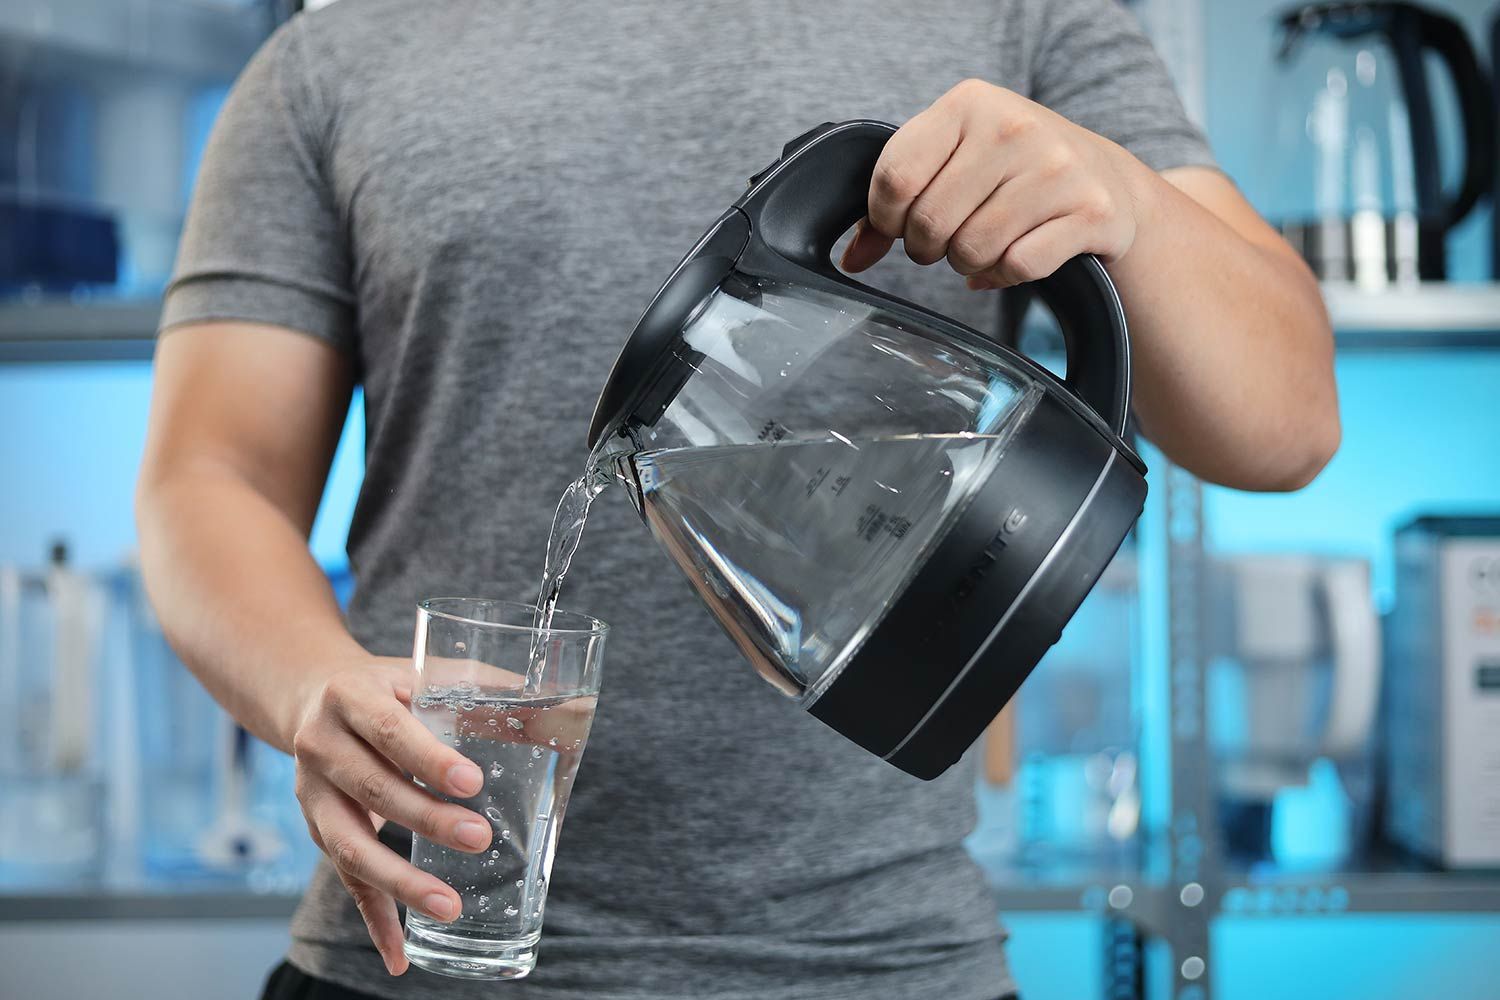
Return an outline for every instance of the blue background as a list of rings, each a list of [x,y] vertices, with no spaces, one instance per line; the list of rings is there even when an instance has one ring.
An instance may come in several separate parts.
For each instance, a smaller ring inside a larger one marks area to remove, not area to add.
[[[1390,531],[1415,511],[1500,510],[1500,353],[1344,353],[1337,362],[1345,434],[1343,449],[1313,487],[1294,496],[1257,496],[1210,488],[1206,498],[1207,529],[1215,547],[1233,551],[1289,550],[1361,555],[1373,559],[1378,600],[1390,599]],[[150,387],[149,365],[124,364],[0,365],[0,562],[39,564],[51,538],[66,538],[81,566],[115,566],[135,548],[130,496],[143,442]],[[1495,953],[1500,946],[1500,916],[1362,915],[1323,919],[1234,917],[1217,920],[1213,940],[1216,990],[1224,998],[1422,997],[1500,997]],[[1267,2],[1206,2],[1208,123],[1215,149],[1229,174],[1244,181],[1253,169],[1270,38]],[[1030,998],[1090,996],[1097,992],[1101,959],[1098,921],[1080,915],[1024,915],[1013,919],[1013,962]],[[355,401],[311,541],[317,558],[332,569],[344,565],[343,540],[362,472],[362,407]],[[1165,695],[1163,631],[1158,623],[1147,628],[1145,701],[1148,765],[1154,767],[1156,816],[1160,816],[1163,759],[1160,718]],[[1450,244],[1455,278],[1476,281],[1489,275],[1484,217],[1472,219]],[[222,94],[209,91],[189,111],[201,137]],[[1446,5],[1467,17],[1477,36],[1486,4],[1469,0]],[[192,172],[198,142],[184,170]]]

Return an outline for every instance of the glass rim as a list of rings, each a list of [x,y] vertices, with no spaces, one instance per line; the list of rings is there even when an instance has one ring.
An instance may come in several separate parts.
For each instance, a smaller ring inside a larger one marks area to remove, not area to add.
[[[529,612],[534,616],[538,609],[534,603],[489,598],[441,596],[421,599],[417,603],[418,612],[429,616],[472,626],[517,634],[530,634],[576,636],[604,636],[611,627],[601,620],[581,612],[560,608],[554,611],[554,624],[559,617],[587,622],[589,627],[575,628],[553,626],[543,630],[530,625],[489,621],[440,609],[439,604],[481,604],[504,607]]]

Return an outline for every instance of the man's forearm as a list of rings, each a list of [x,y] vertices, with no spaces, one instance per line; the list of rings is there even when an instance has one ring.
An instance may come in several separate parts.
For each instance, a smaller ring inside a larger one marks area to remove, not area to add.
[[[1268,490],[1298,488],[1312,479],[1338,447],[1337,403],[1332,374],[1333,345],[1323,304],[1314,278],[1252,213],[1235,222],[1264,237],[1256,243],[1195,199],[1201,186],[1228,185],[1227,179],[1196,170],[1177,181],[1193,195],[1143,167],[1139,185],[1142,215],[1133,248],[1109,267],[1130,319],[1135,370],[1135,407],[1145,431],[1173,460],[1206,479],[1238,488]]]
[[[308,551],[303,533],[275,506],[230,469],[205,463],[142,482],[137,505],[144,578],[164,629],[174,648],[218,701],[245,726],[267,742],[289,752],[300,709],[324,676],[366,654],[347,631],[328,581]]]

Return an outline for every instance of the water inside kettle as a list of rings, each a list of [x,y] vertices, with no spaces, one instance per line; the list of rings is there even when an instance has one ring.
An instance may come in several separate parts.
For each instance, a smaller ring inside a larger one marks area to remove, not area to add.
[[[567,487],[554,518],[538,606],[538,625],[545,628],[580,540],[590,504],[611,480],[622,480],[637,492],[643,515],[654,534],[743,653],[766,678],[789,695],[815,694],[819,680],[858,646],[949,522],[993,469],[1010,434],[907,434],[862,440],[843,437],[650,450],[590,460],[589,472]]]

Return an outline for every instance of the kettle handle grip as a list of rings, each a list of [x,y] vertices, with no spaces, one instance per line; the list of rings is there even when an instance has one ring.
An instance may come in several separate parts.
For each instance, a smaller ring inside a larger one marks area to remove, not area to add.
[[[1438,56],[1452,78],[1462,118],[1465,149],[1464,169],[1461,184],[1450,202],[1444,205],[1434,159],[1430,177],[1416,178],[1446,229],[1456,224],[1470,212],[1489,187],[1496,153],[1494,111],[1489,83],[1462,24],[1448,16],[1415,6],[1403,9],[1401,18],[1410,18],[1414,23],[1398,21],[1389,29],[1408,110],[1413,143],[1436,149],[1436,127],[1431,117],[1432,102],[1421,53],[1429,50]]]
[[[821,124],[786,144],[780,159],[751,180],[750,190],[736,203],[749,219],[753,238],[791,264],[847,286],[866,288],[837,269],[830,256],[840,237],[866,215],[870,183],[879,157],[896,126],[870,119]],[[1022,287],[1034,290],[1056,316],[1065,340],[1067,365],[1064,385],[1099,415],[1115,434],[1123,437],[1128,416],[1131,378],[1129,342],[1125,316],[1113,284],[1100,261],[1085,253],[1065,262],[1054,274]],[[1107,333],[1097,323],[1103,316]]]
[[[1452,75],[1462,115],[1465,139],[1465,169],[1462,184],[1449,210],[1449,226],[1453,225],[1470,212],[1481,197],[1487,192],[1496,155],[1495,112],[1488,79],[1461,23],[1449,17],[1422,8],[1423,27],[1422,34],[1427,46],[1442,56]]]

